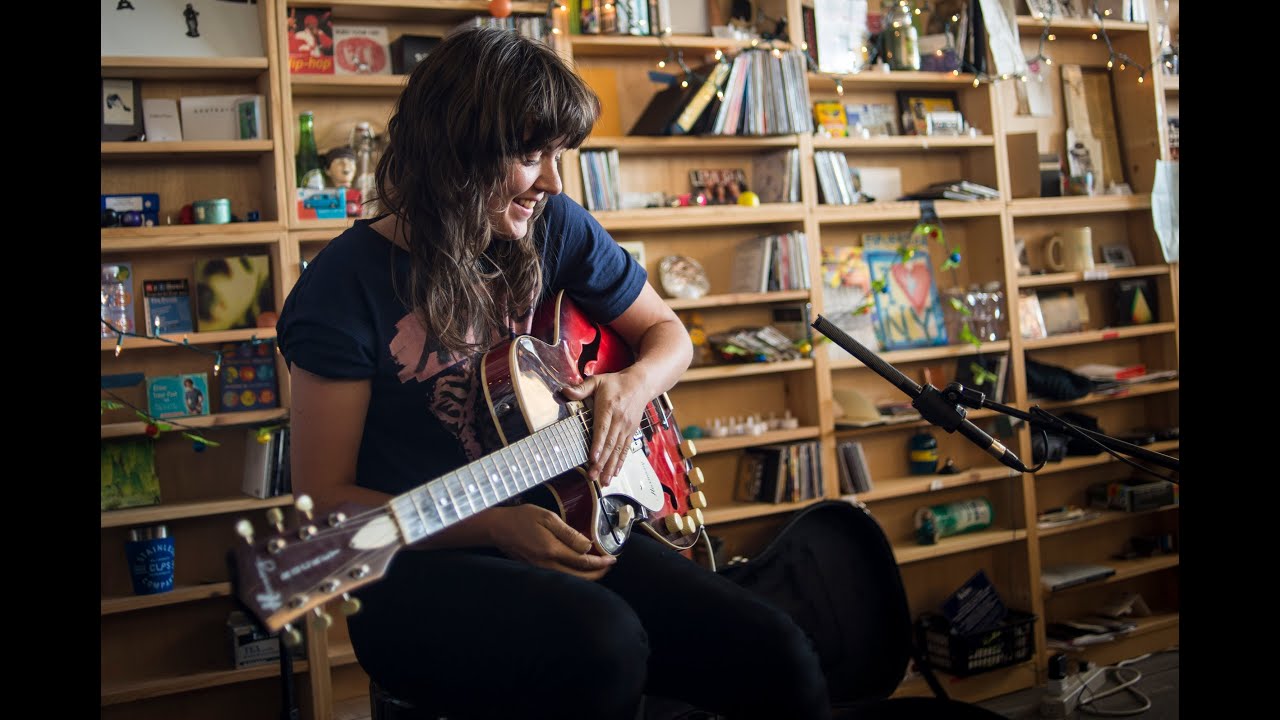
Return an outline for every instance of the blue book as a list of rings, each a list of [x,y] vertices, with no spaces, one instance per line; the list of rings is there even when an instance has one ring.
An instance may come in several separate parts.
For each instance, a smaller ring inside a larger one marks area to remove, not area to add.
[[[207,376],[206,372],[180,375],[154,377],[147,379],[148,413],[154,418],[169,418],[210,414]]]
[[[146,326],[145,334],[150,335],[189,333],[194,331],[191,303],[189,280],[183,279],[149,280],[143,282],[143,295]]]

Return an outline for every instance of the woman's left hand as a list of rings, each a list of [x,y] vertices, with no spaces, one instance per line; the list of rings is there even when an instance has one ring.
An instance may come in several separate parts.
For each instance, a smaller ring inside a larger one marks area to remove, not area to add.
[[[606,373],[589,377],[577,387],[567,386],[563,389],[565,395],[574,401],[592,397],[593,431],[588,476],[606,486],[620,472],[634,433],[640,426],[648,402],[653,399],[646,396],[645,385],[639,373],[631,368],[617,373]]]

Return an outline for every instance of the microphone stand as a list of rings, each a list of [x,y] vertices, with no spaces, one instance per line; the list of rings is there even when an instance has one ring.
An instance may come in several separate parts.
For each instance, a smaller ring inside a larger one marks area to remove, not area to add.
[[[820,314],[811,326],[913,399],[912,405],[926,421],[950,433],[957,431],[1006,465],[1020,472],[1036,472],[1044,463],[1029,469],[1010,451],[965,418],[967,411],[963,405],[975,408],[985,407],[1028,422],[1034,427],[1048,428],[1068,433],[1082,435],[1113,451],[1144,460],[1178,473],[1180,465],[1180,459],[1159,453],[1092,431],[1074,426],[1036,407],[1033,414],[986,399],[984,393],[953,382],[941,391],[929,384],[919,385],[855,340]]]

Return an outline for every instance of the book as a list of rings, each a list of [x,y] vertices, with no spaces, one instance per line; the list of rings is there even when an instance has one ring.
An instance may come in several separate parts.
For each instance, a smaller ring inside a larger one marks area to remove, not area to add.
[[[334,42],[333,55],[336,75],[388,75],[392,72],[387,28],[383,26],[335,24],[332,29]]]
[[[798,187],[798,183],[793,180],[793,176],[798,179],[799,169],[799,151],[795,148],[755,155],[752,162],[751,185],[762,203],[798,202],[798,193],[792,189]]]
[[[178,109],[177,100],[170,98],[143,98],[142,107],[145,132],[147,142],[174,142],[183,140]]]
[[[328,7],[289,7],[286,21],[286,37],[288,45],[289,73],[294,74],[335,74],[332,9]]]
[[[1052,289],[1043,289],[1036,291],[1047,336],[1080,331],[1089,318],[1084,314],[1087,310],[1083,296],[1077,296],[1072,288],[1056,288]]]
[[[237,140],[258,139],[264,137],[262,124],[264,96],[251,94],[240,95],[184,96],[179,98],[182,132],[184,141],[205,140]]]
[[[698,86],[697,92],[693,94],[672,123],[670,128],[670,134],[680,135],[689,134],[721,87],[730,72],[731,66],[728,62],[718,62],[711,67],[710,71],[703,75],[704,79]]]
[[[276,318],[274,310],[274,294],[269,257],[265,254],[202,259],[196,261],[194,272],[196,287],[196,324],[198,333],[274,326]]]
[[[147,392],[148,414],[156,419],[204,415],[210,414],[207,373],[191,373],[186,374],[151,377],[147,378]]]
[[[1114,575],[1116,571],[1113,567],[1104,565],[1087,563],[1066,563],[1057,565],[1043,567],[1041,571],[1041,583],[1051,591],[1059,590],[1094,581],[1101,580]]]
[[[273,497],[272,476],[271,472],[277,445],[279,441],[275,432],[265,435],[267,442],[262,442],[259,429],[254,426],[245,430],[245,444],[244,467],[242,479],[242,493],[257,498]]]
[[[691,190],[696,195],[700,193],[704,195],[708,205],[736,204],[740,193],[749,189],[744,170],[740,168],[730,169],[694,169],[689,171]]]
[[[829,137],[849,137],[848,119],[844,105],[838,101],[814,101],[813,108],[815,125]]]
[[[872,281],[884,281],[886,291],[872,293],[875,304],[877,334],[883,350],[895,350],[948,344],[944,318],[927,244],[923,238],[908,233],[868,234],[863,235],[863,248]],[[901,259],[902,246],[914,250],[909,259]]]
[[[189,333],[194,331],[189,281],[185,278],[159,280],[148,280],[143,282],[143,302],[146,332],[151,335]]]
[[[267,341],[256,343],[246,342],[222,344],[219,349],[222,355],[222,366],[220,396],[221,401],[220,412],[239,412],[279,407],[279,395],[275,357],[275,341]]]
[[[103,441],[101,445],[101,511],[160,504],[161,499],[160,482],[155,468],[154,443],[149,439]]]
[[[852,135],[857,136],[863,128],[873,137],[882,136],[895,136],[900,134],[897,109],[895,105],[888,103],[845,103],[845,109],[846,121]]]

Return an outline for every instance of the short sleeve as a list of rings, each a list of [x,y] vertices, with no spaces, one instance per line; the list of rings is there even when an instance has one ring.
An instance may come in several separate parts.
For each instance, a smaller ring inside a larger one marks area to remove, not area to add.
[[[593,216],[567,196],[557,195],[550,198],[544,216],[546,220],[544,258],[548,268],[548,290],[552,292],[563,289],[576,300],[595,321],[603,323],[612,322],[630,306],[640,294],[647,280],[646,270],[615,241]]]
[[[345,264],[330,254],[330,248],[325,248],[303,272],[287,298],[277,325],[277,339],[282,353],[290,367],[296,365],[314,374],[331,379],[364,379],[375,375],[377,368],[377,355],[370,339],[373,335],[373,320],[359,290],[359,273],[343,272]]]

